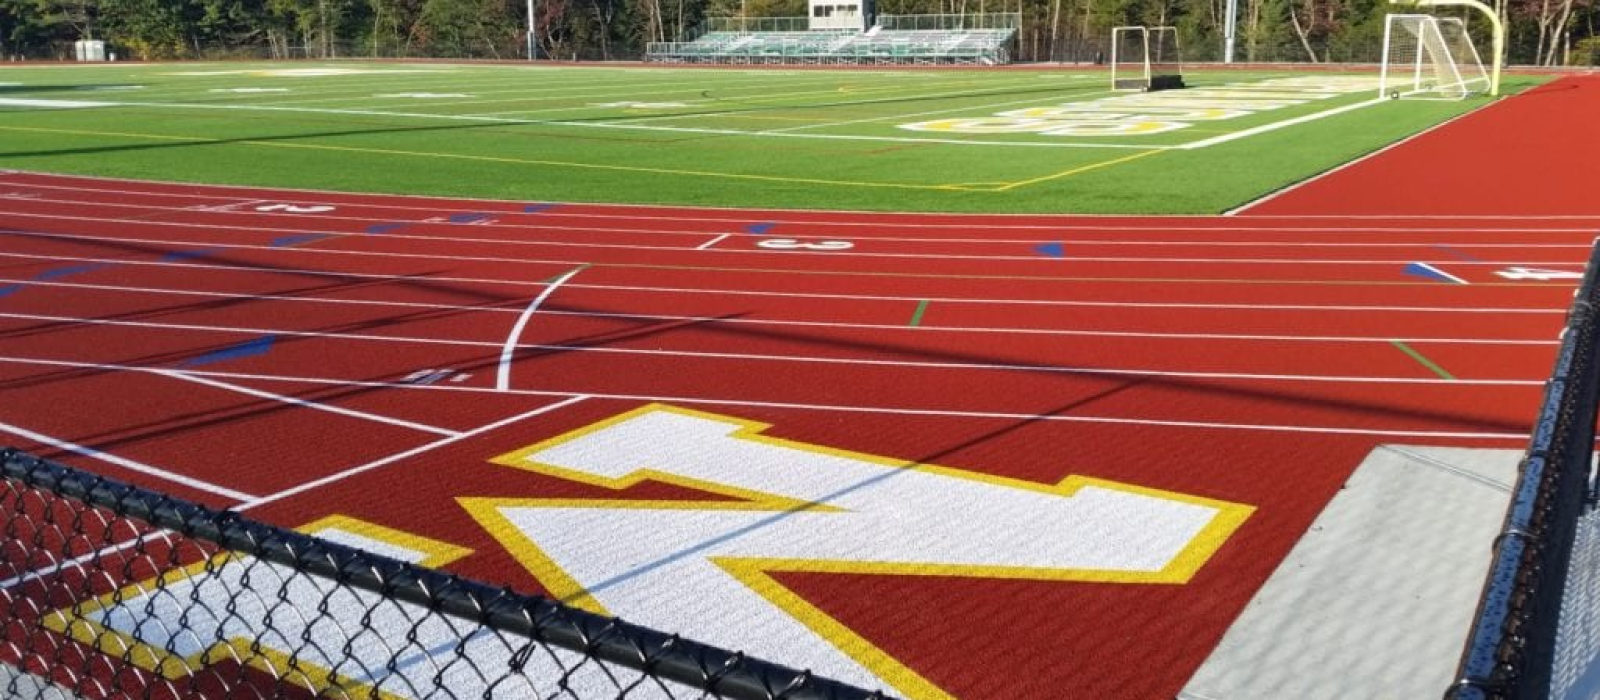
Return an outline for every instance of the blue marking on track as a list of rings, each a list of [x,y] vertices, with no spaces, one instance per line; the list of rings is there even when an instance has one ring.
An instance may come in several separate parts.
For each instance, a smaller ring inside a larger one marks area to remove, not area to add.
[[[1065,258],[1064,244],[1059,242],[1050,242],[1037,245],[1034,250],[1038,253],[1045,256],[1057,258]]]
[[[91,263],[89,264],[77,265],[51,269],[43,271],[37,274],[34,279],[41,280],[47,280],[61,278],[88,272],[110,266],[106,263]]]
[[[1461,260],[1469,262],[1481,262],[1479,258],[1449,246],[1436,243],[1433,247]]]
[[[524,206],[523,211],[525,213],[541,213],[555,208],[560,205],[553,203],[536,203]]]
[[[746,232],[755,235],[763,235],[769,232],[777,224],[770,222],[756,223],[750,224],[745,227]]]
[[[383,234],[403,228],[407,225],[405,223],[388,223],[372,225],[366,228],[366,233],[371,234]]]
[[[464,213],[450,215],[447,219],[450,223],[459,224],[468,224],[475,223],[487,220],[491,218],[490,214],[480,213]]]
[[[208,256],[214,251],[211,249],[190,249],[170,252],[162,256],[159,260],[161,262],[174,262],[204,257]]]
[[[1452,277],[1433,267],[1426,263],[1414,263],[1407,264],[1403,270],[1404,274],[1423,278],[1431,280],[1456,284],[1465,284],[1460,279]]]
[[[19,291],[24,287],[20,284],[11,284],[0,287],[0,298],[6,297]]]
[[[330,236],[330,234],[301,234],[299,235],[287,236],[274,239],[270,244],[273,247],[287,247],[322,239]]]
[[[212,364],[225,361],[260,355],[270,351],[277,337],[273,335],[267,335],[235,345],[190,358],[180,363],[180,366],[191,367]]]

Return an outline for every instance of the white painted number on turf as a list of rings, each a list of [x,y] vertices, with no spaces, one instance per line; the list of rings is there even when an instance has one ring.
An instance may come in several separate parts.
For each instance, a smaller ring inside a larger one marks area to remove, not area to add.
[[[757,246],[768,249],[777,250],[801,250],[834,251],[846,250],[853,248],[854,244],[848,241],[830,240],[811,242],[803,242],[795,239],[785,238],[774,238],[757,241]]]
[[[258,212],[278,212],[302,214],[315,213],[324,213],[334,211],[336,207],[329,205],[298,205],[283,203],[260,205],[253,208]]]
[[[1524,267],[1509,267],[1502,270],[1498,270],[1494,273],[1503,278],[1511,280],[1530,280],[1543,281],[1573,279],[1582,279],[1582,273],[1575,271],[1566,271]]]

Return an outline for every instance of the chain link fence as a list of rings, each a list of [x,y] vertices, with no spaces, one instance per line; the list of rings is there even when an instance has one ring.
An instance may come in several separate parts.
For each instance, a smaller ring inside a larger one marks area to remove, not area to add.
[[[316,698],[401,700],[411,698],[735,698],[809,700],[868,700],[885,696],[686,639],[358,550],[331,540],[288,531],[7,450],[0,450],[0,515],[5,524],[0,544],[0,688],[8,698]]]
[[[1501,533],[1494,544],[1494,558],[1455,682],[1445,697],[1455,700],[1475,700],[1562,697],[1594,697],[1587,694],[1569,694],[1570,687],[1552,696],[1554,669],[1592,664],[1592,658],[1566,658],[1588,646],[1557,644],[1578,524],[1593,504],[1595,430],[1600,389],[1600,318],[1600,292],[1596,278],[1600,271],[1600,247],[1597,243],[1567,319],[1555,368],[1546,386],[1542,406]],[[1593,638],[1594,629],[1573,639]]]

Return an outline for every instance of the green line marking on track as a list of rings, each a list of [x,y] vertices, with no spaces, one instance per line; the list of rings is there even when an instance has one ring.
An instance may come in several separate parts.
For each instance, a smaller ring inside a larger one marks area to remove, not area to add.
[[[929,304],[930,300],[921,300],[918,304],[908,324],[913,327],[919,326]]]
[[[1395,347],[1442,378],[1448,380],[1455,380],[1456,378],[1446,370],[1403,342],[1396,340],[1388,341]]]

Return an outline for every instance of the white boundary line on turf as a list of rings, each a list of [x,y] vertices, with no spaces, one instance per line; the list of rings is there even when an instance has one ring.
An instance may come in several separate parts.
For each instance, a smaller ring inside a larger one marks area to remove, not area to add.
[[[140,238],[32,231],[11,230],[0,234],[25,237],[154,243],[368,255],[376,257],[411,257],[468,262],[517,262],[547,264],[582,264],[586,263],[498,256],[471,256],[333,249],[318,247],[259,246],[199,241],[161,241]],[[1069,256],[1064,259],[1068,263],[1213,264],[1230,265],[1391,266],[1422,262],[1413,258],[1376,259],[1227,258],[1106,256]],[[941,255],[910,253],[878,253],[851,251],[829,251],[707,248],[704,252],[713,254],[773,256],[805,256],[819,259],[840,258],[874,258],[904,260],[947,260],[994,261],[1059,264],[1063,261],[1036,255]],[[692,252],[697,248],[690,246],[661,246],[506,239],[476,239],[394,234],[383,234],[384,237],[444,244],[467,242],[486,245],[529,246],[599,250]],[[188,223],[138,219],[110,218],[10,212],[4,216],[64,221],[135,225],[214,231],[220,227],[214,224]],[[1463,260],[1452,257],[1440,257],[1432,262],[1457,266],[1529,266],[1547,268],[1585,265],[1583,260]],[[236,225],[227,227],[228,231],[303,234],[307,229]],[[350,232],[322,231],[330,236],[360,239],[370,234]],[[632,263],[588,261],[598,265],[623,265]],[[897,271],[881,271],[892,276]]]
[[[773,408],[846,413],[989,419],[1232,430],[1439,439],[1503,439],[1526,442],[1527,432],[1464,432],[1384,429],[1326,426],[1299,426],[1272,424],[1251,424],[1133,418],[1054,413],[1046,414],[1010,412],[763,401],[734,399],[643,394],[575,393],[570,392],[524,389],[513,389],[506,393],[516,395],[671,403],[752,408]],[[487,393],[495,391],[488,388],[439,385],[421,385],[341,379],[206,371],[195,373],[215,377],[351,387],[391,388],[424,391]],[[140,369],[135,366],[0,356],[0,363],[72,367],[106,370]]]
[[[236,513],[264,505],[382,467],[395,462],[405,459],[533,417],[583,401],[592,397],[582,394],[566,394],[566,399],[487,424],[473,429],[329,475],[259,498],[255,498],[232,509]]]
[[[459,431],[450,430],[396,418],[349,409],[333,405],[318,403],[193,375],[185,371],[165,370],[151,370],[154,374],[213,387],[268,400],[374,422],[440,435],[451,436],[458,435]]]
[[[258,497],[198,479],[84,446],[65,440],[52,437],[0,421],[0,431],[8,432],[62,450],[105,462],[137,472],[238,501],[248,501]]]
[[[871,209],[753,209],[746,206],[688,205],[642,205],[612,201],[563,201],[559,204],[609,209],[662,209],[692,213],[747,214],[741,217],[671,216],[631,216],[616,214],[560,213],[560,216],[611,219],[624,216],[641,221],[696,221],[744,224],[754,221],[801,225],[868,225],[885,229],[969,229],[977,225],[997,229],[1065,229],[1124,230],[1111,224],[1120,221],[1193,221],[1198,218],[1228,221],[1217,214],[1070,214],[1048,213],[951,213],[947,211],[875,211]],[[275,196],[290,193],[369,200],[354,206],[388,206],[395,209],[407,208],[399,205],[374,205],[373,200],[428,200],[513,206],[526,205],[524,200],[494,200],[484,197],[446,197],[442,195],[400,195],[388,192],[354,192],[303,187],[255,187],[251,185],[219,185],[200,182],[144,181],[130,177],[91,176],[87,174],[46,173],[12,168],[0,174],[78,181],[110,182],[194,190],[248,190],[253,198],[264,192]],[[1452,221],[1481,221],[1485,219],[1506,219],[1510,221],[1565,221],[1569,219],[1600,219],[1600,213],[1527,216],[1520,214],[1475,214],[1471,216],[1441,216],[1437,214],[1319,214],[1251,214],[1247,221],[1300,221],[1304,219],[1338,219],[1394,221],[1417,219]],[[803,219],[782,219],[782,216],[812,216],[816,214],[865,217],[870,220],[885,217],[969,217],[963,224],[936,224],[929,222],[875,221],[807,221]],[[126,192],[169,197],[235,198],[194,192],[162,193],[140,190],[98,190],[23,182],[11,182],[12,187],[49,187],[97,192]],[[1073,221],[1079,219],[1099,222],[1095,227],[1074,227],[1056,222],[1049,224],[1004,224],[1009,219],[1043,219],[1048,221]],[[422,211],[477,211],[481,209],[451,209],[442,204],[436,208],[413,208]],[[1238,229],[1237,225],[1227,225],[1226,230],[1281,230],[1286,229]]]
[[[1107,308],[1140,308],[1265,311],[1444,313],[1495,314],[1566,314],[1567,307],[1534,308],[1530,307],[1457,307],[1228,303],[1150,302],[1105,301],[1066,299],[1031,299],[975,298],[796,292],[715,288],[662,287],[573,283],[567,288],[671,294],[744,296],[861,301],[921,302],[980,305],[1004,305]],[[176,261],[138,261],[126,259],[0,252],[0,257],[38,260],[96,262],[143,267],[223,270],[255,274],[347,278],[410,282],[422,281],[526,287],[544,286],[544,282],[518,279],[374,274],[288,267],[271,268]],[[29,281],[33,285],[72,287],[78,283]]]
[[[1366,101],[1345,105],[1314,113],[1246,129],[1192,142],[1181,144],[1179,148],[1190,150],[1199,149],[1313,121],[1382,103],[1384,98],[1375,98]]]
[[[581,266],[565,273],[548,283],[540,293],[530,302],[517,319],[506,339],[499,358],[496,377],[496,389],[503,392],[510,388],[510,367],[514,355],[519,346],[518,341],[531,318],[541,305],[563,284],[583,270],[585,266]]]
[[[1492,104],[1478,109],[1470,110],[1372,151],[1362,156],[1273,191],[1224,212],[1222,216],[1251,216],[1248,210],[1273,200],[1288,193],[1376,157],[1483,110]],[[1293,215],[1272,215],[1280,217]],[[1513,216],[1509,216],[1505,218],[1520,218]]]
[[[718,324],[884,331],[891,333],[951,333],[1041,335],[1046,336],[1305,342],[1385,343],[1396,342],[1438,344],[1494,345],[1557,345],[1557,339],[1395,337],[1389,336],[1322,336],[1093,330],[1087,329],[923,325],[856,323],[783,319],[752,318],[541,309],[543,315],[706,324]],[[257,301],[389,307],[471,313],[518,313],[514,308],[304,296],[234,293],[135,286],[61,282],[30,282],[34,285],[79,289],[227,299],[238,301]],[[27,280],[0,278],[0,283],[31,283]],[[568,289],[584,289],[584,285],[564,285]],[[1150,304],[1163,310],[1171,309],[1170,305]],[[1239,305],[1249,310],[1256,310],[1260,307]]]
[[[348,222],[467,228],[461,225],[424,220],[397,220],[393,217],[336,215],[331,213],[301,214],[275,211],[239,210],[235,208],[277,201],[273,199],[252,199],[214,205],[176,206],[37,197],[13,197],[0,194],[0,201],[45,204],[66,204],[82,207],[132,209],[180,214],[203,213],[295,221],[303,220],[309,223]],[[1376,242],[1267,240],[1251,241],[1171,240],[1061,239],[1052,242],[1075,245],[1137,246],[1260,247],[1372,248],[1437,247],[1536,249],[1564,248],[1590,250],[1589,243],[1511,243],[1456,241],[1434,242]],[[700,238],[715,232],[704,231],[604,226],[573,226],[539,221],[547,216],[633,220],[626,216],[571,214],[529,214],[521,212],[485,212],[477,210],[313,202],[302,203],[340,208],[393,209],[422,212],[434,215],[457,213],[488,214],[496,223],[471,225],[472,230],[501,229],[571,233],[611,233]],[[1422,227],[1264,227],[1223,226],[1211,227],[1158,226],[1120,227],[1063,225],[1034,227],[1056,231],[1067,230],[1188,232],[1207,231],[1222,233],[1265,232],[1288,234],[1315,233],[1505,233],[1592,234],[1591,228]],[[881,242],[1030,245],[1045,242],[1041,239],[868,236],[858,240]],[[510,239],[391,233],[380,234],[390,238],[423,239],[487,243],[518,242]],[[29,185],[33,187],[143,196],[187,198],[191,195],[150,193]],[[842,236],[824,233],[785,234],[781,237],[808,240],[838,239]],[[304,230],[243,226],[228,226],[242,230],[299,231]],[[220,226],[139,219],[143,222],[186,226]],[[505,222],[506,217],[533,218],[527,222]],[[362,232],[340,232],[352,236],[375,235]],[[718,240],[736,235],[724,232]],[[722,222],[714,219],[702,223]]]
[[[893,360],[797,355],[699,351],[665,348],[626,348],[534,343],[518,343],[507,346],[514,350],[546,350],[559,352],[744,361],[936,370],[1027,372],[1055,375],[1213,379],[1245,381],[1400,385],[1503,386],[1540,386],[1543,381],[1514,379],[1446,379],[1438,377],[1401,377],[1225,372],[1058,365],[1030,363]],[[498,342],[441,338],[347,333],[115,320],[18,313],[0,313],[0,318],[44,321],[92,326],[104,326],[254,335],[273,335],[366,342],[474,347],[502,347]],[[504,392],[510,389],[497,382],[496,391]]]

